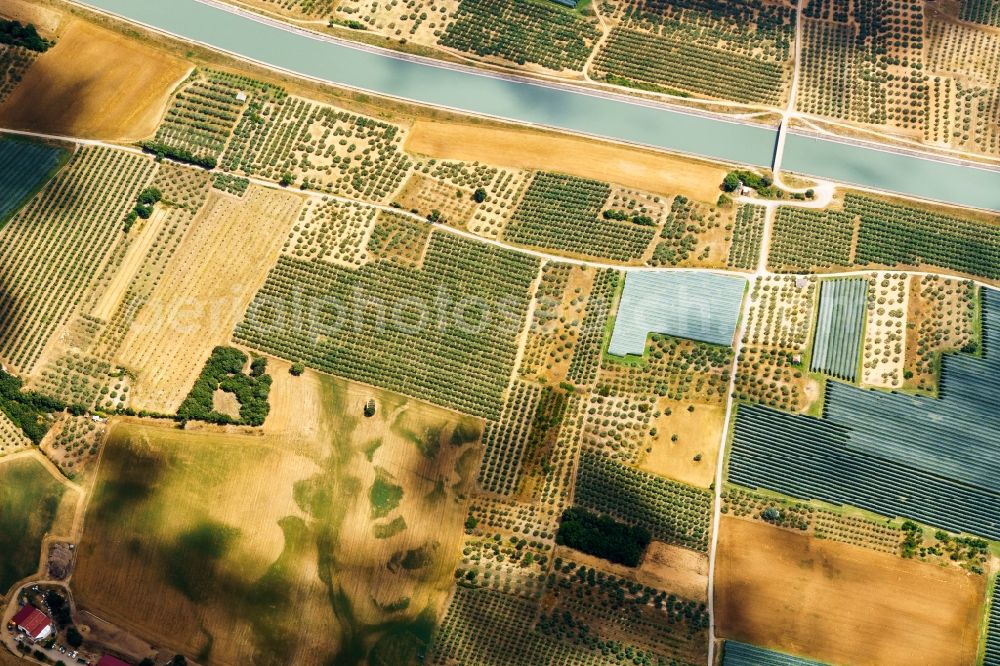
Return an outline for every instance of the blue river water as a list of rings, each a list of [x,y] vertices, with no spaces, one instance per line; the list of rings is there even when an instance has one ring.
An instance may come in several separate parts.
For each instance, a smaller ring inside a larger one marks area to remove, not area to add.
[[[331,83],[426,104],[633,143],[739,164],[770,166],[775,148],[778,130],[636,101],[623,96],[604,96],[562,86],[554,86],[442,66],[427,61],[402,58],[390,52],[355,47],[313,37],[192,0],[84,0],[85,4],[184,38],[252,60]],[[895,153],[856,143],[845,143],[792,133],[787,137],[782,168],[815,177],[966,206],[1000,211],[1000,171],[923,158],[916,155]]]

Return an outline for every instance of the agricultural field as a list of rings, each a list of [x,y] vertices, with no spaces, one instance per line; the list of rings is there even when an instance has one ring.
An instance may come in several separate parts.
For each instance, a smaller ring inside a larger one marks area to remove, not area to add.
[[[907,311],[911,280],[906,274],[892,273],[882,273],[875,276],[866,310],[865,335],[863,345],[863,361],[861,383],[867,386],[879,386],[889,388],[900,388],[904,384]]]
[[[1000,465],[993,449],[1000,426],[1000,295],[973,279],[1000,284],[1000,227],[987,215],[839,188],[825,209],[787,191],[764,207],[725,190],[726,165],[456,114],[248,70],[201,47],[156,50],[171,39],[114,50],[118,35],[65,14],[48,52],[27,57],[0,46],[0,126],[39,100],[72,109],[60,119],[45,108],[29,121],[41,129],[112,140],[73,147],[0,139],[0,403],[0,549],[15,553],[0,569],[0,588],[36,569],[46,533],[76,544],[72,591],[83,615],[198,664],[541,664],[695,666],[707,657],[713,604],[721,664],[971,663],[1000,533]],[[786,104],[795,20],[805,21],[804,108],[836,67],[844,95],[817,107],[817,115],[894,128],[915,139],[991,152],[1000,43],[991,31],[951,20],[958,7],[815,0],[798,9],[788,1],[618,0],[575,4],[550,0],[246,0],[246,4],[322,32],[426,55],[439,46],[448,60],[518,66],[554,78],[716,100],[763,124],[776,115],[757,106]],[[149,66],[129,81],[110,54]],[[829,194],[828,185],[790,176],[787,185]]]
[[[997,65],[1000,54],[1000,41],[995,33],[962,20],[989,24],[991,16],[996,17],[995,3],[972,1],[942,5],[919,3],[810,3],[804,10],[804,36],[801,89],[798,99],[798,110],[819,116],[877,127],[912,141],[995,156],[1000,150],[1000,133],[994,120],[1000,101],[1000,80]]]
[[[69,414],[61,414],[41,445],[41,450],[58,468],[67,478],[76,479],[78,475],[90,472],[97,457],[107,428],[105,423],[97,423],[85,416],[73,416]]]
[[[0,559],[0,596],[4,596],[13,584],[37,571],[40,563],[42,540],[47,534],[64,534],[68,532],[77,499],[76,492],[71,492],[35,458],[27,456],[13,459],[0,459],[0,544],[5,557]]]
[[[860,265],[915,266],[929,266],[993,280],[1000,280],[1000,226],[942,214],[859,195],[849,194],[845,198],[845,209],[860,218],[854,262]]]
[[[436,637],[430,660],[432,664],[483,663],[511,666],[526,663],[572,663],[587,666],[601,666],[619,663],[625,658],[651,664],[696,663],[703,657],[704,631],[687,632],[688,627],[701,621],[700,605],[664,591],[651,590],[656,606],[629,593],[634,583],[569,561],[560,563],[559,593],[546,597],[540,602],[492,590],[458,586]],[[625,594],[616,598],[616,590]]]
[[[629,396],[648,398],[655,396],[676,401],[705,402],[711,403],[724,401],[733,362],[733,352],[730,347],[654,334],[648,342],[645,356],[641,359],[619,359],[609,356],[603,358],[596,389],[600,395]]]
[[[0,411],[0,456],[5,456],[29,448],[32,443],[23,432],[20,427],[16,424],[4,413]]]
[[[939,387],[940,363],[942,354],[963,350],[976,351],[979,342],[975,340],[978,321],[978,290],[972,282],[927,275],[910,277],[908,317],[910,322],[907,327],[904,369],[904,386],[911,390],[936,395]]]
[[[790,46],[793,35],[792,8],[782,3],[747,2],[736,5],[724,2],[684,3],[667,0],[620,0],[602,4],[603,8],[611,8],[612,31],[594,60],[593,75],[610,83],[675,94],[715,97],[741,102],[779,105],[790,78]]]
[[[509,496],[517,493],[521,484],[522,466],[527,466],[547,449],[551,447],[565,413],[566,401],[565,395],[548,387],[540,388],[536,385],[519,382],[512,386],[499,420],[487,422],[483,435],[484,452],[478,480],[481,488],[487,492]]]
[[[762,250],[762,244],[766,211],[764,207],[745,204],[741,204],[738,208],[732,231],[732,239],[727,264],[731,268],[750,270],[757,268]]]
[[[818,662],[758,647],[745,643],[729,640],[724,643],[722,666],[823,666]]]
[[[14,90],[24,77],[26,72],[37,57],[38,53],[24,47],[0,44],[0,104]]]
[[[734,238],[730,234],[736,224],[732,211],[696,202],[683,195],[678,195],[672,200],[669,211],[665,218],[655,247],[647,262],[651,266],[682,266],[721,267],[725,265],[732,250],[730,243]]]
[[[217,161],[243,112],[244,106],[263,103],[257,97],[266,99],[269,93],[278,92],[249,78],[215,71],[194,71],[176,95],[157,129],[154,139],[157,143],[211,164]]]
[[[772,493],[755,492],[730,484],[721,493],[723,504],[721,511],[724,515],[763,522],[773,526],[811,535],[816,538],[837,541],[890,554],[903,555],[904,533],[901,527],[884,520],[877,520],[861,514],[858,510],[845,511],[844,507],[835,507],[817,502],[804,502],[776,496]]]
[[[374,228],[373,222],[378,211],[374,208],[358,204],[329,200],[318,202],[314,199],[309,199],[302,210],[299,219],[283,246],[282,253],[291,257],[306,260],[327,262],[346,268],[358,268],[369,260],[367,248]]]
[[[766,347],[794,353],[801,353],[808,344],[813,320],[814,301],[817,290],[815,278],[791,276],[772,275],[756,278],[749,295],[750,301],[749,316],[743,343],[747,345]]]
[[[421,268],[428,243],[430,228],[428,224],[392,212],[378,211],[366,249],[368,255],[372,260],[389,262],[407,268],[417,270]]]
[[[541,277],[533,298],[534,307],[519,371],[520,377],[537,379],[545,383],[558,384],[568,380],[570,366],[578,356],[589,353],[596,359],[596,349],[579,350],[583,335],[586,310],[595,299],[587,294],[592,294],[599,272],[589,267],[547,262],[542,267]]]
[[[983,655],[984,659],[983,662],[984,666],[995,666],[1000,663],[1000,604],[996,604],[997,582],[994,581],[990,605],[990,611],[987,621],[987,638]]]
[[[646,347],[647,336],[651,333],[658,333],[725,346],[732,345],[746,282],[742,278],[704,273],[661,273],[632,271],[627,273],[624,290],[618,309],[608,352],[617,356],[642,355]]]
[[[501,169],[474,162],[453,161],[431,158],[415,165],[413,172],[393,204],[436,223],[443,223],[459,229],[464,229],[486,238],[495,239],[500,237],[532,176],[527,172]]]
[[[644,255],[655,234],[652,221],[647,227],[630,221],[614,220],[602,215],[611,194],[611,187],[606,183],[552,173],[542,172],[536,174],[504,232],[504,240],[522,245],[547,249],[571,255],[610,259],[619,262],[634,262]]]
[[[398,126],[286,94],[284,90],[255,82],[249,82],[261,88],[260,94],[255,94],[246,105],[219,163],[226,170],[242,176],[255,176],[287,184],[296,183],[301,187],[362,200],[387,203],[402,185],[412,166],[412,161],[402,150],[406,133]],[[242,81],[230,85],[245,85]]]
[[[993,351],[1000,342],[1000,297],[989,291],[982,292],[983,322],[981,356],[965,353],[945,356],[941,361],[941,382],[949,388],[936,398],[863,390],[836,382],[828,382],[823,418],[790,415],[760,406],[741,406],[738,411],[729,466],[729,481],[748,487],[764,487],[793,496],[855,505],[883,515],[906,517],[937,527],[995,538],[1000,535],[996,518],[1000,496],[991,467],[993,441],[998,425],[990,406],[997,391],[997,354]]]
[[[66,324],[79,307],[85,290],[95,277],[122,233],[122,221],[154,169],[153,162],[133,154],[97,147],[79,148],[69,162],[0,232],[0,281],[4,286],[4,294],[0,298],[0,357],[22,373],[29,374],[36,368],[44,346],[60,326]]]
[[[528,63],[552,70],[581,70],[599,34],[595,21],[550,2],[518,2],[514,0],[461,0],[452,20],[440,40],[442,46],[472,53],[485,58],[496,58],[523,66]]]
[[[798,208],[782,207],[777,210],[768,257],[768,269],[779,272],[808,272],[818,269],[834,269],[851,266],[851,253],[855,222],[852,214],[835,210],[817,211]]]
[[[60,32],[55,46],[38,57],[17,86],[0,105],[0,126],[63,135],[105,139],[134,140],[144,138],[152,134],[168,101],[172,88],[183,79],[188,69],[186,63],[157,49],[82,20],[70,20]]]
[[[740,353],[735,370],[735,396],[739,401],[759,403],[776,409],[797,412],[807,411],[822,394],[820,379],[811,376],[803,362],[813,328],[817,282],[815,276],[765,275],[755,279],[749,294],[749,310]]]
[[[1,139],[0,144],[0,171],[3,175],[0,181],[0,229],[13,212],[17,210],[27,197],[35,192],[64,160],[66,156],[65,151],[58,147],[16,139]]]
[[[471,485],[471,469],[464,461],[480,434],[475,420],[392,394],[311,373],[292,378],[285,364],[275,370],[274,402],[282,408],[258,433],[225,432],[210,426],[185,430],[139,422],[120,422],[112,428],[102,461],[73,584],[78,604],[127,628],[209,663],[319,663],[387,654],[414,655],[426,642],[452,581],[452,568],[461,540],[464,502],[459,499]],[[393,501],[376,514],[372,509],[380,482],[397,489]],[[361,414],[368,399],[376,401],[376,416],[367,419]],[[391,535],[379,527],[390,523],[399,525]],[[140,602],[145,612],[133,613]]]
[[[191,224],[191,229],[165,268],[161,278],[125,335],[116,360],[135,374],[130,400],[133,408],[161,412],[174,412],[190,389],[213,347],[225,343],[262,281],[264,272],[278,257],[283,239],[290,231],[302,205],[302,199],[294,194],[253,186],[243,198],[235,198],[212,190]]]
[[[854,383],[856,377],[870,284],[868,278],[823,280],[820,284],[819,307],[813,344],[810,369],[815,372],[822,372]]]
[[[842,209],[812,210],[781,207],[776,217],[768,263],[770,269],[780,272],[799,272],[826,271],[859,266],[863,267],[914,268],[922,270],[942,269],[995,281],[1000,280],[1000,228],[995,223],[939,212],[932,209],[850,192],[845,195]]]
[[[702,553],[707,549],[712,495],[707,491],[682,484],[617,463],[602,455],[582,454],[575,492],[575,505],[633,524],[638,524],[648,529],[654,539],[667,543],[680,545]]]
[[[504,393],[511,376],[532,286],[540,271],[537,259],[442,233],[432,233],[420,270],[380,260],[353,271],[321,262],[308,262],[281,256],[235,331],[235,340],[254,348],[332,373],[423,398],[476,415],[498,418]],[[345,326],[356,331],[351,337],[338,336]],[[299,314],[296,303],[309,307]]]
[[[79,311],[50,343],[39,371],[30,384],[35,388],[72,404],[110,409],[127,407],[132,379],[115,359],[137,316],[162,278],[166,268],[207,196],[209,179],[205,173],[166,163],[158,167],[147,190],[159,192],[161,196],[147,220],[138,220],[127,233],[118,236],[103,266],[84,291]]]
[[[722,517],[716,585],[717,624],[720,636],[824,662],[880,665],[905,664],[926,660],[936,664],[969,664],[975,662],[979,621],[984,595],[984,579],[956,568],[945,568],[780,529],[767,524]]]

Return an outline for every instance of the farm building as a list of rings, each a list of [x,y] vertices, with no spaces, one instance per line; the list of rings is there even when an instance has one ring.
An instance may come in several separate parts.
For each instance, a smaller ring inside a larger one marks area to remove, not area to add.
[[[14,616],[11,621],[16,626],[17,630],[24,634],[34,641],[42,640],[50,636],[53,630],[51,620],[43,613],[32,605],[29,604],[22,607]]]
[[[131,664],[113,656],[107,655],[103,655],[97,663],[97,666],[132,666]]]

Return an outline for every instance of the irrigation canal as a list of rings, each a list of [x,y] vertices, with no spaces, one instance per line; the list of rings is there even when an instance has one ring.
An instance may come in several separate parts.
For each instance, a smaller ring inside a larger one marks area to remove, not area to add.
[[[770,166],[777,141],[777,129],[639,100],[622,95],[480,71],[339,40],[199,0],[78,0],[83,4],[179,37],[280,69],[343,86],[420,103],[627,142],[741,164]],[[839,141],[790,131],[785,141],[782,168],[823,179],[959,205],[1000,211],[1000,170],[856,142]]]

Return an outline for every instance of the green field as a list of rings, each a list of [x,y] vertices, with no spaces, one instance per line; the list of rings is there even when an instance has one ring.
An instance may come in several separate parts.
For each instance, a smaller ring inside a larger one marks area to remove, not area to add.
[[[66,489],[38,462],[32,459],[19,459],[0,463],[0,569],[0,595],[5,594],[11,585],[36,571],[39,563],[41,541],[54,525],[62,498]]]

